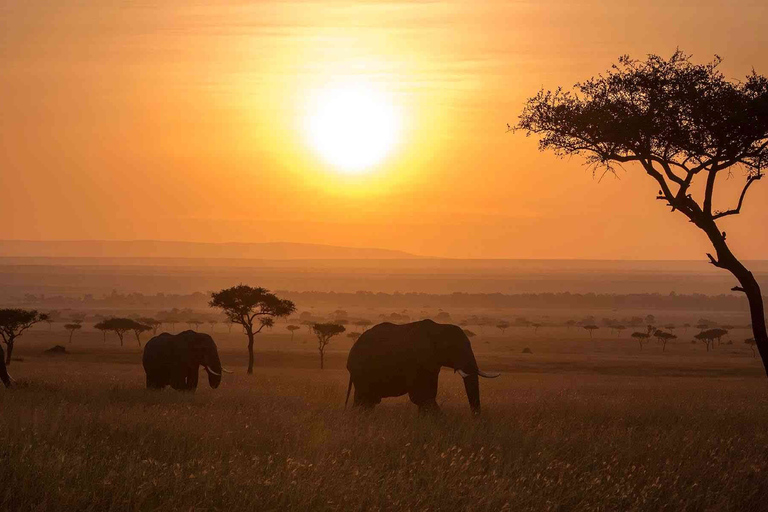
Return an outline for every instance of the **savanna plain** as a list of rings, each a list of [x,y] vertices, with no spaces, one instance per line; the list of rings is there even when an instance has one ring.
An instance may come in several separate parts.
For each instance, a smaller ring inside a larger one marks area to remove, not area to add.
[[[447,369],[441,373],[438,398],[440,415],[420,415],[406,397],[385,400],[370,414],[344,408],[347,384],[346,355],[353,341],[340,335],[327,349],[325,370],[318,369],[317,341],[304,327],[291,336],[282,320],[257,337],[255,374],[247,376],[244,334],[221,324],[212,328],[224,365],[234,371],[214,390],[202,380],[196,393],[146,391],[140,349],[131,335],[123,346],[87,326],[70,341],[60,325],[37,324],[19,340],[10,369],[18,384],[13,390],[0,390],[0,510],[700,510],[765,511],[768,501],[768,383],[749,346],[743,343],[750,331],[736,326],[708,352],[704,343],[691,343],[697,329],[679,327],[665,350],[651,338],[642,348],[628,334],[605,326],[590,333],[577,325],[512,326],[502,331],[491,326],[476,328],[472,343],[480,367],[502,376],[481,382],[482,415],[471,416],[460,378]],[[68,353],[48,356],[43,350],[59,343]],[[544,317],[548,312],[527,311],[528,318]]]

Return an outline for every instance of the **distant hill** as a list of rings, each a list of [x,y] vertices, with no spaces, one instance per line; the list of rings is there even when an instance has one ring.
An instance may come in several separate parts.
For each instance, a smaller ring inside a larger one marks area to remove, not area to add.
[[[40,241],[9,240],[0,242],[0,257],[107,258],[221,258],[282,260],[287,259],[412,259],[421,257],[400,251],[372,248],[356,248],[298,243],[205,243],[145,240],[125,241],[106,241],[94,240],[72,241]]]

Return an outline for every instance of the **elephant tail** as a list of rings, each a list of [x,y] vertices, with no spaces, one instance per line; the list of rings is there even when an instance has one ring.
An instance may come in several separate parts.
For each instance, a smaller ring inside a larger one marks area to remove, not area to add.
[[[345,405],[345,409],[346,409],[348,402],[353,383],[351,372],[350,375],[347,393],[346,396]]]

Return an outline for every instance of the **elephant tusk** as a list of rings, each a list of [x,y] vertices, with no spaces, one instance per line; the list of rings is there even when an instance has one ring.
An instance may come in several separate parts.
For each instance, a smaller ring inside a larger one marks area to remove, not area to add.
[[[224,373],[233,374],[234,372],[228,369],[222,367],[222,372]]]
[[[499,374],[501,373],[487,373],[482,371],[478,369],[478,375],[483,377],[486,378],[495,378],[501,375]]]
[[[204,366],[204,369],[210,374],[217,376],[221,376],[221,374],[216,372],[212,370],[206,366]]]
[[[469,374],[465,372],[460,369],[455,370],[459,373],[462,378],[466,378],[471,374]]]
[[[16,380],[14,379],[13,378],[10,374],[7,374],[8,378],[9,378],[10,382],[15,383],[16,383]]]

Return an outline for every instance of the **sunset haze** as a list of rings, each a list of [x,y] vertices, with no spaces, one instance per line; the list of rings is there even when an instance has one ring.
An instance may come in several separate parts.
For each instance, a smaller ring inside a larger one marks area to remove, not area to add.
[[[415,255],[465,258],[703,259],[708,246],[707,238],[657,200],[655,183],[631,164],[615,176],[594,176],[579,158],[563,160],[537,150],[536,139],[506,132],[507,123],[514,124],[526,99],[543,87],[551,89],[601,73],[624,52],[640,59],[650,52],[668,56],[679,46],[701,63],[721,54],[726,76],[738,80],[753,70],[768,74],[768,4],[759,1],[651,2],[284,2],[222,2],[217,5],[177,0],[158,2],[0,0],[0,184],[2,188],[0,240],[172,240],[202,242],[295,242],[404,251]],[[364,172],[346,173],[316,151],[305,129],[313,98],[332,83],[372,83],[398,113],[392,144]],[[735,253],[745,259],[765,259],[768,240],[762,227],[768,223],[768,189],[756,185],[739,220],[723,222]],[[723,208],[732,206],[741,185],[735,182],[720,199]]]

